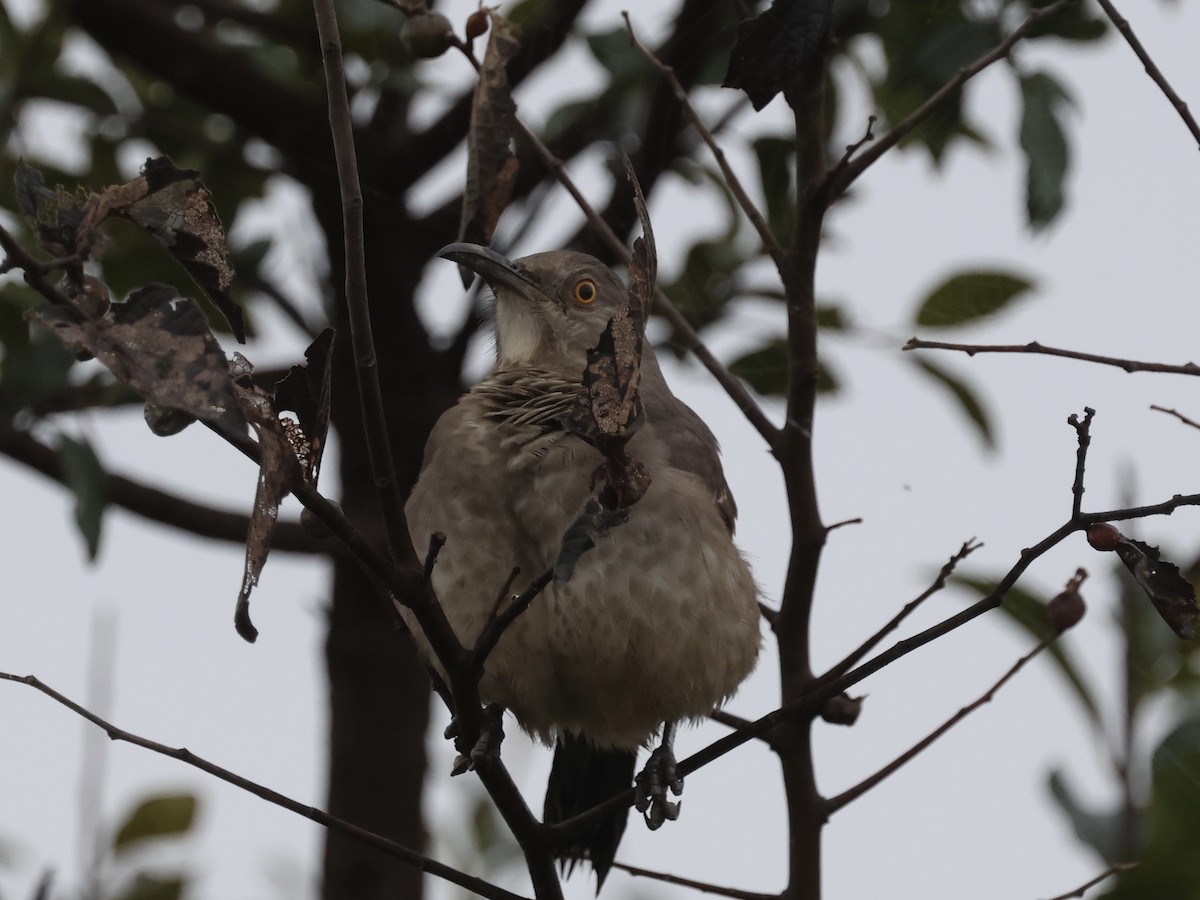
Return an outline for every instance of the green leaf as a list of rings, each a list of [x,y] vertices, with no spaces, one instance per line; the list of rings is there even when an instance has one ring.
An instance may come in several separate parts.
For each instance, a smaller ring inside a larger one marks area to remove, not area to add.
[[[792,176],[796,146],[795,137],[764,136],[753,141],[753,149],[757,158],[761,187],[766,203],[768,225],[782,245],[789,246],[795,227],[796,212]]]
[[[673,282],[662,285],[665,294],[695,327],[701,328],[718,320],[722,315],[727,304],[740,289],[739,273],[746,260],[744,252],[733,239],[709,239],[698,241],[689,248],[683,270]]]
[[[115,900],[180,900],[187,882],[182,877],[176,876],[161,877],[143,872],[137,875],[133,883],[125,890],[118,894]]]
[[[789,351],[785,338],[775,338],[759,348],[740,357],[729,365],[730,372],[748,383],[751,388],[761,395],[785,395],[787,388]]]
[[[1005,595],[1001,610],[1011,621],[1039,642],[1055,634],[1048,620],[1045,609],[1045,602],[1020,588],[1012,587]],[[1063,642],[1055,641],[1047,649],[1089,721],[1098,729],[1102,729],[1103,723],[1098,704],[1085,678],[1077,667]],[[990,593],[999,579],[974,576],[959,575],[952,578],[954,582],[968,588],[972,593],[982,597]]]
[[[948,390],[976,428],[987,449],[995,449],[995,438],[990,417],[982,403],[968,384],[937,365],[915,356],[910,358],[916,367]]]
[[[588,35],[587,44],[596,60],[611,73],[614,82],[624,82],[647,75],[648,61],[630,41],[628,32],[623,26],[612,30]]]
[[[113,843],[114,852],[120,853],[131,845],[142,841],[185,834],[192,827],[196,810],[196,797],[191,794],[162,794],[143,800],[127,817],[120,827]]]
[[[1098,813],[1085,809],[1068,786],[1061,770],[1054,770],[1049,777],[1048,784],[1051,796],[1070,821],[1076,836],[1082,842],[1093,848],[1108,863],[1118,862],[1121,823],[1119,813]]]
[[[1029,40],[1044,37],[1055,37],[1065,40],[1079,42],[1091,42],[1104,37],[1108,29],[1108,24],[1105,19],[1092,16],[1086,4],[1068,4],[1066,7],[1034,24],[1026,33],[1025,40]],[[1053,0],[1036,0],[1030,6],[1035,9],[1044,8]]]
[[[95,560],[98,553],[103,515],[107,501],[109,477],[87,440],[78,440],[61,434],[56,443],[58,458],[62,466],[66,484],[75,495],[74,517],[77,526],[84,539],[89,560]]]
[[[1200,855],[1195,854],[1195,836],[1200,829],[1200,716],[1194,714],[1181,720],[1154,752],[1151,765],[1152,781],[1151,797],[1138,835],[1143,838],[1138,849],[1139,867],[1122,874],[1115,888],[1104,897],[1116,900],[1195,900],[1200,879]]]
[[[949,327],[977,321],[1000,312],[1034,286],[1033,282],[1021,276],[997,270],[979,270],[962,272],[952,275],[931,291],[922,302],[915,317],[915,324],[924,327]]]
[[[1064,183],[1070,160],[1069,148],[1061,120],[1061,107],[1072,104],[1071,98],[1054,78],[1042,71],[1020,78],[1023,103],[1023,110],[1020,128],[1020,143],[1027,160],[1026,204],[1029,224],[1035,229],[1043,228],[1055,219],[1065,204]]]
[[[730,372],[747,382],[753,390],[762,395],[784,396],[788,390],[789,348],[785,338],[775,337],[757,349],[745,354],[729,365]],[[841,388],[841,379],[822,361],[818,361],[817,392],[821,394],[834,394]]]
[[[816,321],[818,328],[836,331],[853,331],[853,324],[839,304],[818,304],[816,308]]]

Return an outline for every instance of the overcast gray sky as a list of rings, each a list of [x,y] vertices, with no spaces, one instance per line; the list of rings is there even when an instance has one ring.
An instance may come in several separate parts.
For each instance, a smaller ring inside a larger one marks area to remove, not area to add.
[[[973,572],[1000,573],[1069,515],[1075,443],[1066,415],[1096,407],[1087,507],[1119,506],[1123,470],[1134,469],[1138,502],[1200,490],[1193,461],[1200,435],[1147,408],[1155,402],[1200,417],[1200,397],[1186,378],[1140,375],[1039,357],[936,358],[977,385],[999,425],[999,452],[988,454],[938,387],[916,376],[900,351],[917,301],[943,277],[960,266],[999,266],[1032,276],[1038,288],[1019,308],[961,336],[969,340],[1042,343],[1179,364],[1196,357],[1200,160],[1195,142],[1123,41],[1113,35],[1100,47],[1022,46],[1021,64],[1049,69],[1068,83],[1078,104],[1069,125],[1074,159],[1066,214],[1050,233],[1032,237],[1024,224],[1022,163],[1015,151],[1019,106],[1011,78],[998,69],[972,82],[967,99],[996,149],[955,149],[937,174],[922,154],[888,154],[831,216],[817,287],[822,298],[843,301],[870,340],[827,340],[828,357],[848,387],[819,410],[816,459],[825,521],[862,517],[864,524],[834,531],[823,561],[814,624],[816,665],[832,663],[923,589],[946,558],[973,535],[986,544],[970,561]],[[272,556],[253,601],[260,641],[247,646],[231,627],[243,556],[238,548],[184,538],[113,509],[107,517],[101,560],[86,565],[65,492],[1,458],[6,599],[0,607],[0,670],[34,674],[79,701],[89,700],[87,664],[97,623],[111,619],[112,721],[154,739],[188,749],[308,804],[323,803],[325,699],[321,652],[326,566],[290,555]],[[1038,660],[983,710],[886,783],[836,816],[826,831],[825,888],[828,900],[887,896],[1037,898],[1074,888],[1104,867],[1080,848],[1047,798],[1045,776],[1057,765],[1095,802],[1110,802],[1102,757],[1048,663]],[[171,760],[116,743],[28,688],[0,684],[0,719],[6,723],[0,779],[0,898],[25,900],[43,868],[54,868],[64,891],[80,879],[80,773],[85,751],[103,755],[105,770],[99,821],[110,827],[139,796],[158,790],[195,790],[202,802],[198,831],[172,856],[200,878],[191,896],[227,900],[311,896],[322,840],[317,826]],[[765,892],[783,887],[786,832],[778,768],[766,750],[752,745],[689,778],[681,820],[653,834],[632,821],[618,858],[625,862]],[[862,683],[869,699],[855,728],[818,728],[819,787],[834,794],[876,769],[985,690],[1029,645],[1000,617],[990,615]],[[671,382],[717,431],[741,512],[738,536],[769,602],[778,596],[786,555],[782,482],[759,438],[696,363],[666,365]],[[111,468],[227,508],[249,509],[256,472],[202,428],[165,441],[152,436],[132,411],[87,418],[79,425]],[[1194,4],[1125,1],[1123,11],[1182,96],[1200,106],[1200,9]],[[668,277],[703,226],[713,195],[670,178],[651,203],[662,269]],[[1119,685],[1110,586],[1096,578],[1085,589],[1092,613],[1065,641],[1110,702]],[[471,779],[433,778],[429,790],[434,855],[475,870],[461,830],[480,789]],[[782,326],[778,312],[747,301],[710,344],[727,358]],[[1082,564],[1099,575],[1109,564],[1078,539],[1037,561],[1028,583],[1050,593]],[[1190,559],[1200,542],[1200,511],[1141,523],[1140,536]],[[551,755],[509,730],[505,759],[537,805]],[[267,313],[248,356],[263,366],[300,358],[301,338]],[[769,645],[757,672],[729,708],[755,718],[776,704],[776,666]],[[787,125],[779,99],[764,114],[744,117],[725,139],[734,161],[748,162],[746,138]],[[579,216],[557,197],[520,252],[549,249]],[[549,73],[518,94],[522,115],[535,124],[567,89]],[[27,152],[61,145],[61,116],[34,110]],[[693,896],[613,872],[604,895]],[[964,597],[948,592],[932,599],[904,630],[909,634],[963,607]],[[430,78],[460,86],[470,75],[449,55],[426,65]],[[295,190],[280,179],[263,213],[296,216]],[[670,7],[644,3],[634,14],[635,26],[652,35]],[[313,232],[299,227],[285,268],[305,265]],[[616,28],[622,3],[600,2],[587,20]],[[431,282],[430,297],[461,290],[448,263]],[[682,735],[683,755],[723,732],[710,725]],[[584,159],[575,171],[598,197],[599,161]],[[448,772],[452,750],[432,736],[434,772]],[[496,875],[506,887],[527,890],[518,865]],[[733,96],[713,89],[701,106],[718,113]],[[475,0],[441,4],[453,21],[462,21]],[[568,895],[591,897],[591,877],[575,876]],[[585,49],[575,48],[572,79],[591,68]],[[15,14],[36,4],[1,0]],[[441,177],[460,177],[452,160]]]

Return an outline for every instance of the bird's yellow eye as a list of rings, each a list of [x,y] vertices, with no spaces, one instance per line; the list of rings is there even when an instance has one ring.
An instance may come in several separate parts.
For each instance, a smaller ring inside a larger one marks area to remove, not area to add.
[[[582,304],[590,304],[596,299],[598,292],[595,282],[589,278],[585,278],[578,281],[575,285],[573,290],[573,294],[576,301]]]

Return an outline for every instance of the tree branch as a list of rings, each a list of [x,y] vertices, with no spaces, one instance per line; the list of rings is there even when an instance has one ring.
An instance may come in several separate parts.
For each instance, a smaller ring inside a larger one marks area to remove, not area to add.
[[[1020,658],[991,688],[975,701],[962,708],[928,735],[887,765],[854,786],[826,801],[826,812],[831,815],[858,798],[893,774],[930,746],[939,738],[977,709],[990,702],[998,691],[1030,661],[1048,646],[1052,639],[1046,639],[1037,644],[1032,650]]]
[[[480,896],[497,900],[521,900],[520,896],[447,866],[388,839],[317,809],[303,804],[213,763],[184,748],[173,748],[121,729],[51,688],[32,675],[21,676],[0,671],[0,679],[32,687],[104,730],[110,739],[129,743],[185,763],[245,791],[330,829],[341,832],[419,869],[472,891]]]
[[[1090,425],[1096,411],[1089,407],[1084,407],[1084,417],[1081,421],[1076,414],[1071,414],[1068,418],[1068,422],[1075,430],[1077,434],[1077,457],[1075,475],[1072,488],[1073,499],[1072,512],[1072,518],[1078,518],[1081,513],[1083,496],[1085,492],[1086,459],[1091,440],[1090,433]]]
[[[151,487],[123,476],[110,473],[108,477],[106,502],[144,518],[185,531],[190,534],[233,543],[245,543],[250,520],[245,515],[215,509]],[[62,484],[66,485],[66,478],[57,452],[23,431],[0,429],[0,453]],[[278,550],[313,554],[328,552],[329,546],[306,532],[298,522],[278,522],[272,534],[272,546]]]
[[[892,619],[818,679],[820,685],[828,681],[843,675],[892,632],[929,597],[943,589],[948,579],[959,563],[983,545],[972,538],[963,544],[957,552],[944,564],[935,580],[926,590],[903,607]]]
[[[614,861],[613,867],[624,871],[635,877],[642,877],[668,884],[688,887],[703,893],[732,898],[736,900],[776,900],[780,895],[748,891],[734,888],[730,888],[660,872],[650,870]]]
[[[1173,416],[1188,426],[1195,428],[1200,429],[1200,423],[1183,415],[1173,408],[1167,408],[1152,404],[1150,407],[1151,410],[1163,412]]]
[[[1123,863],[1115,863],[1111,865],[1097,876],[1075,889],[1049,899],[1052,900],[1071,900],[1075,898],[1082,900],[1087,890],[1101,883],[1116,874],[1138,868],[1139,862],[1125,862]]]
[[[342,201],[346,278],[345,289],[366,441],[372,476],[378,493],[392,558],[401,566],[418,566],[418,560],[409,535],[388,434],[372,331],[365,265],[365,241],[363,219],[363,203],[341,46],[333,0],[314,0],[318,32],[320,36],[328,96],[330,125]]]
[[[1125,359],[1047,346],[1035,341],[1024,344],[965,344],[924,340],[913,337],[901,349],[907,351],[925,349],[949,350],[963,352],[970,356],[980,353],[998,353],[1047,355],[1073,359],[1121,368],[1128,373],[1149,372],[1200,376],[1200,365],[1190,362],[1180,365],[1176,365]]]
[[[983,70],[1008,56],[1014,47],[1036,23],[1079,0],[1057,0],[1047,6],[1031,11],[1027,18],[1011,32],[1007,38],[990,51],[957,73],[913,112],[858,156],[851,159],[849,153],[830,172],[821,188],[826,203],[830,205],[842,196],[852,183],[869,167],[927,119],[942,102]]]
[[[1098,0],[1099,4],[1142,63],[1147,74],[1158,86],[1163,94],[1173,106],[1200,147],[1200,126],[1189,110],[1188,105],[1174,90],[1134,33],[1129,23],[1119,12],[1110,0]]]
[[[627,12],[622,12],[631,43],[667,80],[676,101],[711,152],[728,187],[746,216],[758,233],[763,246],[774,262],[782,280],[789,280],[785,270],[790,269],[790,264],[778,239],[747,193],[733,169],[729,164],[722,149],[691,103],[687,92],[676,76],[673,68],[665,64],[637,38]]]

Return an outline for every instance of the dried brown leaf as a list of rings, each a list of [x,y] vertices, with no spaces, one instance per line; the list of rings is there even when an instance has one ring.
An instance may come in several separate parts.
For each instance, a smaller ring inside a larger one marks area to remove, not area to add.
[[[235,610],[235,626],[239,635],[251,643],[256,640],[258,633],[249,616],[249,598],[260,577],[270,550],[272,536],[282,501],[293,488],[301,483],[316,486],[328,425],[330,402],[330,360],[334,335],[333,329],[325,329],[306,350],[306,363],[292,367],[287,376],[279,380],[271,397],[247,379],[238,380],[237,391],[242,411],[256,433],[260,450],[260,469],[247,537],[244,572]]]
[[[487,245],[490,241],[499,218],[511,199],[519,165],[509,146],[516,132],[516,105],[512,98],[506,67],[520,46],[510,23],[494,11],[490,11],[491,29],[474,94],[467,142],[468,158],[459,240]],[[460,267],[466,284],[475,276]]]
[[[102,317],[84,319],[67,307],[47,304],[30,311],[29,318],[55,333],[70,350],[92,354],[117,377],[159,408],[179,410],[236,433],[244,428],[226,358],[210,330],[205,315],[196,302],[179,296],[173,287],[155,282],[131,294],[126,302],[113,304]]]
[[[290,411],[295,413],[297,425],[303,437],[303,444],[297,450],[306,483],[316,486],[328,428],[330,409],[331,368],[330,363],[335,331],[327,327],[305,351],[306,363],[292,367],[287,375],[276,384],[273,395],[274,409],[279,413]]]

